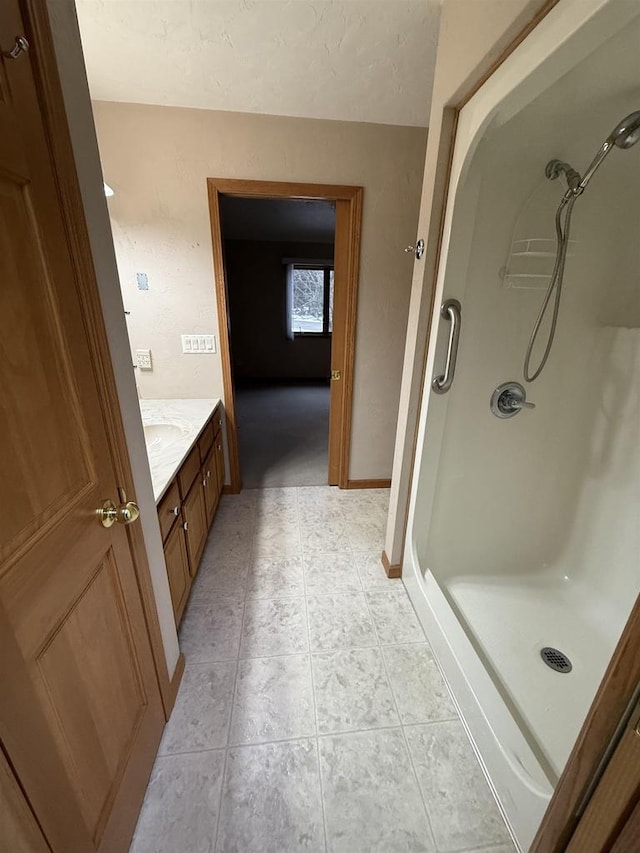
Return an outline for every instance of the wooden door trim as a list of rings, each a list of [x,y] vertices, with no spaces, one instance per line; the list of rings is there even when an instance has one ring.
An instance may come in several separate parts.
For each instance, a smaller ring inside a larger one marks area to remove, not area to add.
[[[564,850],[576,827],[580,816],[577,811],[601,762],[640,681],[640,595],[636,601],[574,746],[531,847],[529,853],[559,853]]]
[[[64,212],[63,221],[76,278],[76,287],[85,321],[92,362],[112,463],[118,481],[131,500],[135,492],[127,445],[101,304],[82,198],[68,124],[47,6],[37,0],[22,0],[22,12],[28,37],[35,49],[30,54],[48,145],[50,150],[61,208]],[[140,524],[127,526],[127,533],[164,711],[166,720],[170,715],[177,691],[168,672],[145,545]]]
[[[343,387],[340,411],[338,482],[340,488],[348,488],[351,433],[357,299],[360,250],[363,188],[358,186],[218,178],[209,177],[207,181],[213,256],[214,282],[218,319],[219,343],[222,371],[228,456],[230,472],[230,493],[239,493],[242,487],[238,446],[235,398],[232,378],[229,327],[229,309],[225,284],[219,199],[220,195],[249,198],[293,199],[344,202],[348,204],[348,233],[345,240],[347,250],[345,283],[346,289],[344,329],[338,329],[335,324],[333,334],[343,334],[343,354],[340,365]]]

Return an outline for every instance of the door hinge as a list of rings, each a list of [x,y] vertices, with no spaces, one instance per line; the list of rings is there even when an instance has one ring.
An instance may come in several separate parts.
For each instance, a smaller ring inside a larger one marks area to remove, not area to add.
[[[341,371],[339,370],[332,370],[331,373],[331,380],[340,380],[341,378]]]

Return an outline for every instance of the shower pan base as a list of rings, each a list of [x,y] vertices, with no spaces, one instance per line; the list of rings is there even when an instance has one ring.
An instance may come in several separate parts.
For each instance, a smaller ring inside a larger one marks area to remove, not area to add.
[[[615,638],[607,637],[602,630],[603,616],[600,601],[572,581],[532,574],[516,576],[480,576],[456,578],[445,583],[444,587],[467,633],[491,672],[500,691],[522,722],[535,750],[540,750],[542,759],[556,778],[561,774],[615,646]],[[545,646],[560,649],[572,662],[571,672],[556,672],[546,665],[540,654]]]

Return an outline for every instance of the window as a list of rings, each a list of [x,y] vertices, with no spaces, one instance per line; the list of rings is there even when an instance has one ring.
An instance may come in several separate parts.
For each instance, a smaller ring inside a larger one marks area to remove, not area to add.
[[[290,320],[291,330],[294,335],[330,334],[332,330],[333,298],[333,268],[327,266],[294,264],[292,271],[291,298],[290,303]]]

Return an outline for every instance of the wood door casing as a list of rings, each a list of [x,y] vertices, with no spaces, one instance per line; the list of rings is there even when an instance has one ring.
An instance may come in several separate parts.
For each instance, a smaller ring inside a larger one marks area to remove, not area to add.
[[[30,62],[39,47],[32,38],[31,51],[14,60],[3,58],[0,63],[0,295],[0,481],[11,486],[0,519],[0,604],[5,635],[12,645],[10,677],[4,679],[0,709],[0,737],[54,853],[97,850],[122,853],[130,838],[164,721],[152,653],[126,530],[119,524],[107,530],[98,523],[95,510],[108,498],[119,501],[94,352],[89,340],[80,291],[93,283],[79,280],[71,249],[53,161]],[[0,44],[4,51],[25,28],[16,2],[9,1],[0,5]],[[30,715],[24,711],[25,690],[33,707]]]
[[[231,493],[238,493],[242,486],[238,445],[234,384],[232,375],[228,283],[226,279],[220,213],[220,194],[235,197],[271,199],[297,199],[330,201],[336,203],[336,223],[334,289],[334,308],[331,368],[340,371],[340,379],[334,381],[330,401],[328,468],[328,483],[348,488],[352,414],[353,381],[355,357],[355,342],[363,193],[363,188],[356,186],[250,180],[227,178],[207,178],[215,287],[219,324],[219,342],[223,381],[223,395]]]

